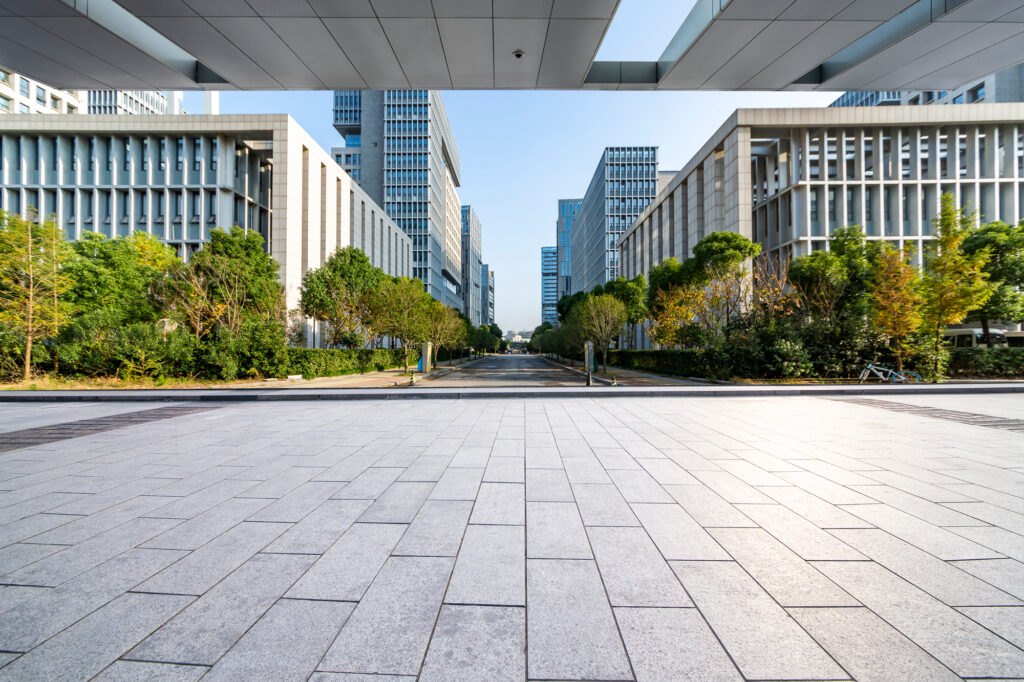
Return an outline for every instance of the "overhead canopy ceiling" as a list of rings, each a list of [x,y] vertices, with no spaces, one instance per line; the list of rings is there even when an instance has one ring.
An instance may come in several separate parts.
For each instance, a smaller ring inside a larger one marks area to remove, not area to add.
[[[410,88],[436,89],[859,90],[950,89],[972,79],[1024,61],[1024,0],[699,0],[657,62],[619,62],[593,61],[619,4],[644,0],[0,0],[0,64],[44,81],[68,89],[359,89]]]

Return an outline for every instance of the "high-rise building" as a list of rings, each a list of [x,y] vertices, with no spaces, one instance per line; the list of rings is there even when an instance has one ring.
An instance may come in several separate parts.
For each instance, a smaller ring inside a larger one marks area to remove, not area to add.
[[[558,246],[541,247],[541,300],[542,322],[547,322],[554,326],[558,324],[557,305],[558,298],[557,294],[558,288]]]
[[[480,221],[472,207],[464,204],[461,208],[462,222],[462,280],[463,312],[470,320],[473,326],[479,326],[482,322],[482,294],[481,281],[482,259],[482,230]]]
[[[904,105],[995,103],[1024,102],[1024,64],[1004,69],[1000,71],[968,82],[952,90],[917,90],[874,92],[848,92],[836,99],[830,106],[835,107],[856,106]]]
[[[892,106],[900,104],[900,91],[849,91],[840,96],[829,105],[831,107],[850,107],[873,106]]]
[[[460,160],[441,94],[432,90],[396,90],[374,91],[343,90],[334,92],[334,125],[344,139],[344,146],[332,149],[333,157],[413,240],[414,256],[414,276],[424,282],[427,291],[436,299],[461,309],[461,208],[455,190],[460,184]]]
[[[645,275],[670,256],[685,261],[701,239],[715,231],[737,232],[761,245],[763,254],[780,262],[827,249],[829,237],[841,226],[861,226],[868,241],[912,250],[916,264],[935,233],[933,221],[939,213],[942,195],[948,193],[981,224],[998,220],[1012,225],[1024,219],[1024,103],[985,104],[886,108],[738,109],[701,148],[620,240],[623,276]]]
[[[571,284],[571,276],[572,230],[575,217],[579,209],[582,199],[560,199],[558,203],[558,218],[556,224],[556,241],[558,268],[556,300],[560,300],[564,296],[572,293]]]
[[[658,148],[654,146],[608,147],[604,151],[572,225],[571,254],[571,292],[588,291],[618,277],[620,273],[618,243],[620,236],[632,226],[638,216],[656,196],[658,185]]]
[[[58,89],[0,67],[0,114],[75,114],[84,113],[82,91],[69,91]]]
[[[176,113],[168,111],[168,97],[159,91],[135,90],[89,90],[88,95],[88,114],[128,114],[132,115]]]
[[[495,281],[494,273],[488,264],[483,264],[481,268],[481,287],[482,307],[481,324],[487,325],[495,323],[495,293],[494,289]]]

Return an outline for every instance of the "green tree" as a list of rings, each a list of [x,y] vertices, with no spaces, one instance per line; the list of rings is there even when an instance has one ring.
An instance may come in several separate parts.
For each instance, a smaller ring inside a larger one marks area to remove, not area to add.
[[[322,321],[328,346],[362,347],[371,333],[371,293],[378,288],[385,275],[381,268],[374,267],[364,252],[353,247],[345,247],[334,252],[320,268],[307,271],[303,279],[300,297],[300,310],[304,316]]]
[[[427,340],[427,318],[429,307],[433,299],[424,291],[423,284],[419,280],[402,277],[386,278],[374,296],[373,313],[379,333],[394,338],[402,344],[405,372],[409,372],[409,351],[412,345]]]
[[[902,371],[907,341],[917,330],[921,323],[920,307],[921,297],[918,291],[918,271],[909,261],[909,254],[905,254],[887,245],[880,252],[870,296],[873,304],[872,311],[872,319],[877,328],[889,338],[895,358],[897,371]]]
[[[935,220],[936,239],[930,242],[925,252],[925,266],[921,281],[922,305],[922,330],[925,334],[931,363],[931,377],[936,380],[943,376],[948,358],[942,344],[943,331],[949,326],[960,323],[970,311],[979,309],[987,303],[992,293],[984,270],[989,258],[989,251],[984,247],[972,254],[964,253],[963,244],[974,219],[957,208],[952,193],[942,195],[940,213]]]
[[[613,296],[606,294],[588,296],[584,301],[574,308],[573,322],[579,329],[583,338],[593,342],[602,352],[604,370],[607,371],[607,354],[608,348],[612,341],[620,332],[627,319],[626,307]]]
[[[847,270],[840,256],[831,251],[819,251],[794,259],[790,264],[788,272],[789,281],[797,292],[802,305],[811,313],[831,319],[840,307],[848,282]]]
[[[558,316],[559,323],[564,323],[568,318],[573,307],[587,296],[586,292],[579,291],[575,293],[562,296],[556,305],[556,309]]]
[[[989,259],[983,269],[987,275],[991,296],[985,304],[969,313],[969,318],[980,320],[987,345],[991,348],[993,344],[989,329],[990,320],[999,320],[1012,323],[1024,323],[1024,244],[1024,223],[1013,226],[1000,222],[994,222],[970,231],[965,238],[962,247],[963,252],[969,256],[985,251],[989,254]]]
[[[24,345],[23,366],[23,380],[30,380],[34,343],[40,339],[55,337],[61,325],[67,320],[68,308],[62,297],[72,283],[62,268],[70,252],[60,229],[51,221],[40,222],[33,216],[28,219],[12,214],[0,212],[0,321],[21,336]]]
[[[465,337],[465,326],[459,313],[453,308],[435,300],[431,299],[428,305],[425,318],[426,326],[426,340],[432,342],[432,359],[435,364],[440,349],[444,347],[451,351],[459,344],[463,342]]]
[[[705,271],[719,271],[738,267],[745,261],[757,256],[761,250],[761,246],[753,242],[745,236],[732,232],[713,232],[699,241],[693,248],[694,259],[698,268]]]
[[[649,312],[645,301],[647,293],[647,284],[644,275],[640,274],[631,280],[621,277],[607,283],[604,288],[604,292],[613,296],[624,305],[626,312],[626,324],[630,325],[629,348],[633,349],[636,326],[648,318]]]

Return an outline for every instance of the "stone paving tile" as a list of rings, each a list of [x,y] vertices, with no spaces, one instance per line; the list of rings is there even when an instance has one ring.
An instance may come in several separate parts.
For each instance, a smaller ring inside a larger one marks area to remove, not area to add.
[[[986,522],[954,510],[949,505],[932,502],[918,496],[887,485],[856,487],[875,500],[883,503],[937,526],[987,526]]]
[[[274,500],[268,499],[233,498],[225,501],[195,517],[176,525],[141,546],[150,548],[193,550],[207,543],[248,518]]]
[[[860,553],[784,506],[778,504],[768,505],[752,504],[739,506],[742,512],[804,559],[809,560],[857,560],[865,558]]]
[[[376,523],[407,523],[411,522],[434,486],[434,482],[395,482],[376,499],[360,518],[359,522]]]
[[[2,669],[0,677],[9,681],[70,680],[88,680],[112,663],[128,649],[188,604],[193,598],[185,596],[129,593],[121,596],[71,626]]]
[[[527,622],[528,678],[543,680],[566,679],[601,680],[625,680],[633,677],[621,639],[594,561],[530,559],[527,563],[528,618]]]
[[[67,545],[55,545],[16,543],[0,549],[0,576],[8,574],[62,550],[66,549]]]
[[[712,682],[741,682],[742,677],[697,610],[682,608],[616,608],[615,613],[635,675],[636,682],[666,682],[672,680],[698,680]]]
[[[962,677],[1012,677],[1024,675],[1024,652],[979,626],[962,614],[932,597],[874,562],[816,562],[819,569],[875,613]]]
[[[584,525],[615,526],[635,526],[640,524],[631,509],[617,489],[613,484],[579,484],[572,482],[571,487]]]
[[[625,500],[629,503],[672,503],[673,499],[662,486],[648,472],[641,470],[612,470],[608,472],[612,480]]]
[[[199,548],[139,586],[138,591],[145,592],[194,595],[201,595],[288,529],[288,524],[272,523],[247,523],[236,526]]]
[[[481,483],[470,520],[474,524],[524,525],[525,521],[525,485],[516,483]]]
[[[419,679],[422,682],[485,680],[489,682],[514,682],[524,680],[526,673],[523,652],[526,647],[525,623],[526,609],[511,607],[477,606],[455,606],[445,604],[442,608],[430,643]]]
[[[708,531],[743,568],[783,607],[799,606],[860,606],[858,602],[764,530],[759,528],[716,528]]]
[[[962,607],[957,610],[969,617],[1018,647],[1024,650],[1024,607],[1015,606],[1013,607]]]
[[[729,560],[729,556],[707,531],[702,528],[678,504],[631,504],[633,511],[664,557],[670,560]]]
[[[565,472],[561,469],[533,469],[527,468],[525,474],[525,494],[527,502],[535,501],[546,502],[568,502],[575,501]]]
[[[473,505],[472,501],[456,501],[426,500],[410,524],[393,553],[395,555],[424,556],[455,556],[458,551]]]
[[[191,682],[199,679],[208,672],[209,667],[158,663],[127,661],[116,661],[99,675],[93,678],[94,682],[137,682],[141,681],[150,682]]]
[[[961,679],[949,669],[879,617],[866,608],[795,608],[788,611],[856,680],[863,682],[916,682],[921,680],[954,682]]]
[[[949,530],[959,536],[967,538],[1000,554],[1014,559],[1020,562],[1024,562],[1024,536],[996,527],[950,527]]]
[[[795,486],[769,487],[758,488],[765,494],[820,528],[871,528],[873,525],[807,491]]]
[[[847,679],[847,675],[738,564],[731,562],[672,562],[672,566],[696,604],[745,677],[749,679]],[[765,647],[764,642],[772,642],[772,647]]]
[[[387,468],[371,467],[362,472],[335,494],[333,499],[377,499],[397,478],[404,470],[400,468]]]
[[[521,606],[525,604],[525,563],[524,530],[523,526],[470,525],[466,529],[445,598],[445,603],[464,604]]]
[[[593,555],[577,506],[570,502],[527,502],[526,545],[526,557],[534,558],[591,559]]]
[[[665,485],[666,489],[676,502],[696,521],[703,527],[752,527],[756,525],[733,505],[727,502],[711,489],[698,482],[696,485]]]
[[[324,671],[413,675],[417,674],[427,648],[452,568],[452,560],[448,558],[422,557],[391,557],[351,615],[317,668]]]
[[[729,503],[736,504],[742,503],[749,504],[763,504],[773,502],[766,495],[755,488],[745,483],[727,471],[719,469],[714,471],[700,470],[693,470],[689,472],[703,484],[718,494]]]
[[[925,551],[945,560],[1000,558],[1002,555],[940,527],[887,505],[878,504],[874,505],[855,505],[844,508],[857,516]]]
[[[208,665],[214,664],[238,639],[291,585],[313,563],[314,557],[301,555],[262,554],[255,556],[199,598],[168,623],[163,626],[124,657],[131,660]]]
[[[370,524],[356,523],[351,526],[332,547],[320,557],[287,593],[287,597],[301,599],[321,599],[347,601],[359,601],[406,530],[407,526],[398,524]]]
[[[846,543],[896,574],[949,605],[980,606],[1016,605],[1022,602],[1002,591],[962,570],[962,562],[946,562],[883,531],[875,529],[838,529],[831,532]]]
[[[977,577],[1019,598],[1024,600],[1024,562],[1013,559],[996,559],[994,560],[966,561],[951,562],[952,565]]]
[[[209,682],[265,679],[277,682],[298,681],[308,679],[344,624],[354,607],[352,603],[283,599],[276,602],[214,666],[203,679]]]
[[[693,605],[679,581],[644,529],[632,527],[591,527],[586,530],[612,607],[687,607]]]
[[[278,553],[294,553],[323,554],[348,529],[371,504],[369,500],[328,500],[324,501],[270,544],[264,551]]]
[[[484,470],[483,468],[449,468],[440,478],[428,497],[432,500],[475,500],[480,486]]]
[[[152,517],[190,519],[256,486],[259,482],[244,480],[229,480],[220,481],[186,496],[178,498],[145,514]]]

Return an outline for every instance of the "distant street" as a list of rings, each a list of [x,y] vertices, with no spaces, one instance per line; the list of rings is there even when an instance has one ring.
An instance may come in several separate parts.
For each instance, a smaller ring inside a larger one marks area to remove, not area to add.
[[[425,381],[422,385],[432,387],[492,387],[505,385],[512,386],[578,386],[585,383],[584,379],[568,372],[553,367],[539,358],[528,355],[516,354],[489,356],[466,367],[460,367],[452,372],[438,378]],[[445,364],[441,363],[438,368],[444,369]]]

